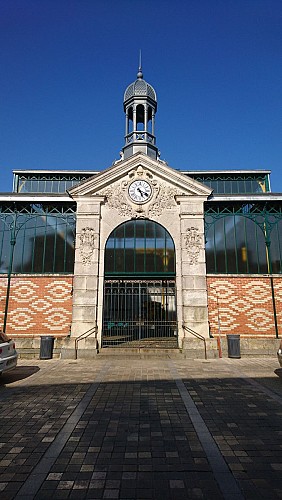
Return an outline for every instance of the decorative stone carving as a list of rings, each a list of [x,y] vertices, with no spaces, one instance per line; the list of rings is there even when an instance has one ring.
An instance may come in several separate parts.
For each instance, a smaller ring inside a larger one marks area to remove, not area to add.
[[[114,187],[109,187],[102,191],[102,195],[106,196],[109,208],[117,210],[120,215],[127,216],[131,217],[135,215],[135,212],[132,206],[128,203],[126,198],[125,198],[123,190],[119,186],[115,185]]]
[[[94,251],[94,246],[95,238],[94,229],[92,228],[86,227],[82,229],[80,236],[80,251],[82,258],[82,263],[84,264],[88,264],[91,262],[91,258]]]
[[[188,255],[188,257],[190,264],[196,264],[198,261],[200,251],[201,247],[201,234],[199,233],[199,229],[194,227],[191,227],[186,230],[186,234],[184,236],[185,245],[187,249]]]
[[[157,195],[151,204],[148,210],[148,214],[152,216],[153,215],[162,215],[163,211],[171,208],[176,205],[175,196],[180,193],[175,189],[171,187],[164,185],[160,185]]]
[[[154,177],[150,171],[146,170],[140,165],[137,168],[129,172],[126,178],[119,183],[108,187],[102,190],[99,194],[106,196],[107,200],[106,202],[110,208],[116,210],[120,215],[128,217],[143,217],[158,216],[162,214],[164,210],[170,209],[176,205],[175,196],[183,194],[177,189],[165,184],[160,184]],[[152,195],[147,203],[138,204],[131,200],[128,194],[128,186],[136,179],[143,180],[149,183],[152,189]]]

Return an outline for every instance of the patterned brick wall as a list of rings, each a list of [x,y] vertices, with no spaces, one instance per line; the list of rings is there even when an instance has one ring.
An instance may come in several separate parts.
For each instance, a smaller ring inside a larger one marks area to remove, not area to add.
[[[207,276],[209,320],[211,332],[214,336],[218,334],[218,324],[220,320],[221,334],[233,333],[248,337],[275,337],[275,327],[274,320],[273,303],[270,278],[265,276],[231,276],[223,275],[211,276]],[[273,282],[279,335],[282,335],[282,277],[274,277]]]
[[[266,276],[244,276],[210,275],[207,278],[209,318],[211,332],[214,336],[218,334],[218,318],[220,322],[221,334],[236,333],[246,337],[275,337],[273,306],[270,279]],[[72,289],[73,277],[58,275],[23,275],[12,277],[7,325],[7,333],[15,336],[35,336],[47,334],[58,337],[67,335],[70,329],[72,314]],[[282,276],[273,278],[279,336],[282,336]],[[7,276],[0,276],[0,328],[3,324],[7,285]]]
[[[12,277],[11,284],[7,325],[6,331],[11,335],[15,336],[29,336],[49,334],[57,337],[69,334],[72,315],[72,286],[73,276],[43,275],[38,275],[30,276],[20,275],[22,276]],[[3,324],[7,286],[7,277],[2,276],[0,279],[0,328]]]

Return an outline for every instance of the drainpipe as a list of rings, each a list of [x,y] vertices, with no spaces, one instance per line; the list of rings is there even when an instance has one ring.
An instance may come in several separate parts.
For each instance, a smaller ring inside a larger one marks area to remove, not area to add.
[[[265,235],[266,251],[267,265],[270,281],[272,299],[273,309],[274,321],[275,331],[275,335],[278,340],[279,336],[278,325],[277,318],[277,314],[275,297],[275,293],[273,280],[272,269],[272,265],[270,249],[271,242],[267,235],[266,228],[265,230]]]
[[[13,265],[14,250],[16,241],[15,227],[15,223],[13,223],[11,229],[11,233],[10,246],[11,244],[10,257],[8,271],[8,278],[6,295],[5,308],[4,314],[3,329],[4,334],[6,331],[7,318],[8,314],[9,301],[11,282],[12,267]]]

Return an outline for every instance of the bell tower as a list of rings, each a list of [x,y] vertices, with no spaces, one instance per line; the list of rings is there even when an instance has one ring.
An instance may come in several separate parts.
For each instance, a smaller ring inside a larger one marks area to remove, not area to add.
[[[124,95],[124,109],[126,117],[125,132],[125,144],[122,150],[124,160],[138,152],[143,152],[155,160],[159,156],[159,152],[156,146],[155,129],[155,116],[157,109],[157,99],[155,89],[143,79],[143,74],[140,61],[136,80],[126,88]]]

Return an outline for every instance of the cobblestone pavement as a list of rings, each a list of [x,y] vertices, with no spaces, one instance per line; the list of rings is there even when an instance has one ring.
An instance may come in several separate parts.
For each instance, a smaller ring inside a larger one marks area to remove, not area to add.
[[[43,360],[20,360],[18,368],[13,372],[2,377],[0,388],[1,425],[0,432],[0,500],[23,499],[160,499],[282,499],[282,379],[273,372],[279,368],[277,358],[198,360],[190,360],[179,357],[101,357],[91,361]]]

